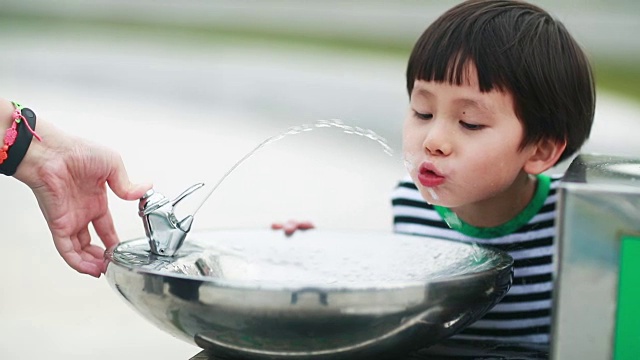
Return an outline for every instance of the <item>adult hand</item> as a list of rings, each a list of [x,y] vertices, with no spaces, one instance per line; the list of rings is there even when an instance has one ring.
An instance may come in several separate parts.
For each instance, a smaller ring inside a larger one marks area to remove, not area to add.
[[[271,227],[275,230],[280,230],[280,229],[284,230],[285,235],[290,236],[294,234],[298,230],[306,230],[315,228],[313,224],[309,221],[302,221],[290,220],[284,223],[273,223]]]
[[[69,136],[39,118],[36,131],[42,138],[42,143],[34,138],[14,177],[28,185],[34,193],[51,232],[56,249],[69,266],[81,273],[99,277],[104,271],[104,248],[92,244],[88,226],[90,222],[105,246],[109,247],[119,242],[108,206],[106,183],[119,198],[126,200],[137,200],[153,185],[149,184],[131,184],[120,156],[110,149],[90,143],[80,138]]]

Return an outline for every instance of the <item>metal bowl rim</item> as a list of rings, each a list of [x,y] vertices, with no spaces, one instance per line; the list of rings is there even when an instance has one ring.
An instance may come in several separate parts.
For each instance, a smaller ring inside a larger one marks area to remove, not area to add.
[[[140,274],[174,278],[207,284],[209,286],[238,289],[249,289],[263,291],[281,291],[285,290],[298,291],[303,288],[311,288],[329,292],[379,291],[426,287],[431,284],[444,282],[461,281],[470,277],[491,277],[496,272],[502,272],[513,266],[514,260],[507,252],[490,246],[478,244],[483,250],[492,252],[495,256],[496,265],[491,269],[450,276],[438,277],[431,280],[396,282],[392,285],[388,286],[357,287],[337,286],[320,286],[316,285],[287,287],[281,284],[252,281],[225,281],[219,279],[175,273],[169,273],[127,265],[114,260],[113,254],[119,246],[140,241],[147,241],[147,238],[141,237],[122,242],[109,247],[105,252],[104,257],[106,264],[106,269],[105,273],[109,271],[109,265],[113,264],[121,269]],[[407,237],[420,237],[470,246],[470,244],[460,241],[428,236],[392,233],[397,236]],[[197,230],[199,232],[250,231],[257,231],[263,229],[249,229],[218,228]],[[365,233],[383,233],[380,231],[352,231],[360,234]]]

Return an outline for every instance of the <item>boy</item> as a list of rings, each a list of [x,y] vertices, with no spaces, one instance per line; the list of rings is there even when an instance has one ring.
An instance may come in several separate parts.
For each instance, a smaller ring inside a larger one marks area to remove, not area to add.
[[[595,96],[592,74],[587,58],[562,24],[540,8],[523,2],[502,0],[470,0],[453,7],[429,26],[416,43],[408,63],[407,82],[410,104],[403,131],[403,148],[410,177],[401,182],[393,194],[394,229],[398,232],[438,237],[493,246],[509,252],[515,260],[514,284],[505,298],[485,316],[460,334],[458,338],[481,339],[521,342],[549,342],[551,319],[556,190],[559,179],[542,174],[557,163],[572,156],[588,138],[594,116]]]
[[[560,178],[542,174],[557,163],[574,155],[589,136],[594,115],[595,95],[592,73],[586,56],[562,24],[538,7],[524,2],[504,0],[470,0],[453,7],[427,28],[415,45],[408,63],[407,82],[410,104],[403,128],[404,157],[410,176],[397,186],[392,199],[395,231],[489,245],[507,251],[515,260],[513,286],[503,300],[486,315],[456,337],[464,339],[494,339],[503,342],[548,343],[551,321],[556,189]],[[311,223],[289,222],[272,226],[290,235],[297,229],[313,228]]]

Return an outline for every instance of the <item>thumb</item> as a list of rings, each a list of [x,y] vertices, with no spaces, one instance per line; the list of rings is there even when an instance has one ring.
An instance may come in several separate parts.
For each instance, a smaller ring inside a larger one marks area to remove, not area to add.
[[[135,184],[130,181],[123,162],[119,155],[112,156],[111,167],[111,171],[109,177],[107,178],[107,182],[114,193],[120,198],[124,200],[135,200],[141,198],[147,190],[151,189],[153,185],[150,183],[143,183]]]

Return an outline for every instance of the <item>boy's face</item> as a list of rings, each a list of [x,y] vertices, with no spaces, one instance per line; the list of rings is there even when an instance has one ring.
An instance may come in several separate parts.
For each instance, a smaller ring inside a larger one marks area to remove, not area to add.
[[[433,204],[454,208],[471,204],[478,204],[514,190],[514,181],[524,175],[523,166],[532,154],[532,145],[519,150],[524,130],[514,111],[513,100],[510,94],[495,90],[485,93],[479,91],[475,69],[471,69],[465,83],[461,86],[417,80],[412,91],[409,111],[405,120],[403,132],[403,149],[406,163],[412,178],[425,200]]]

